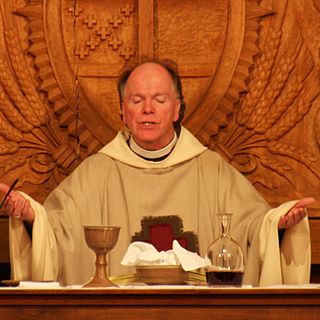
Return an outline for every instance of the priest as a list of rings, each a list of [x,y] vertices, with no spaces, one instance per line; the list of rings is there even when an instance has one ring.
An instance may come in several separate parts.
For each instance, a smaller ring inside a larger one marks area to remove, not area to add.
[[[236,170],[218,154],[202,145],[181,123],[185,108],[180,79],[176,69],[168,63],[154,60],[140,63],[121,74],[118,84],[124,129],[108,144],[96,154],[89,157],[49,195],[43,204],[37,202],[23,192],[12,191],[4,205],[4,209],[10,217],[10,253],[13,278],[17,280],[58,280],[62,285],[83,284],[93,275],[95,256],[85,243],[83,225],[98,225],[121,226],[119,241],[108,257],[109,276],[116,276],[130,273],[135,271],[120,264],[135,232],[139,231],[141,219],[146,216],[157,216],[176,215],[182,219],[184,230],[193,232],[198,235],[200,255],[204,256],[209,245],[220,234],[216,213],[234,212],[231,228],[231,235],[241,245],[245,258],[244,283],[259,286],[278,284],[309,283],[310,267],[310,243],[306,208],[315,201],[311,198],[291,201],[272,209],[243,175]],[[0,183],[0,190],[7,192],[10,187]],[[279,233],[284,233],[280,240]]]

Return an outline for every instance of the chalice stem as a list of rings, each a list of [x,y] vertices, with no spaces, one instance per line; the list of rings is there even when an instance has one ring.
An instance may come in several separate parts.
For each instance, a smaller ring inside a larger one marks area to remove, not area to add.
[[[106,253],[97,253],[96,256],[96,260],[95,264],[96,268],[95,278],[102,279],[106,279],[108,278],[106,270],[107,264]]]

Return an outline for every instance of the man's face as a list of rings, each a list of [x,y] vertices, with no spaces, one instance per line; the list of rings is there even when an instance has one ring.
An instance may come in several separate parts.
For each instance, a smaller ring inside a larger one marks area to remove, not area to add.
[[[174,135],[174,131],[173,122],[177,121],[179,117],[180,101],[177,96],[171,76],[166,69],[159,65],[154,63],[146,63],[139,66],[132,72],[127,81],[124,92],[124,98],[122,104],[123,120],[130,130],[136,143],[145,149],[150,150],[157,150],[166,146],[172,139]]]

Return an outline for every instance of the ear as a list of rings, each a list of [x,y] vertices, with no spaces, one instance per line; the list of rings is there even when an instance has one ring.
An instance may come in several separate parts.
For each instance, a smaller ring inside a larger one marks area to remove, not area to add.
[[[175,107],[175,111],[174,120],[173,120],[174,122],[178,120],[179,118],[179,113],[181,104],[181,100],[180,99],[176,99]]]
[[[122,101],[121,104],[120,116],[123,123],[126,124],[126,119],[124,109],[124,104]]]

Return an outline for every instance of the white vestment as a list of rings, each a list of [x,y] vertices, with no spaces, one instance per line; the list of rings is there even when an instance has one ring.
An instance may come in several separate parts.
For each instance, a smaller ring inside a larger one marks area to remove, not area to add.
[[[254,188],[246,179],[218,154],[206,148],[186,129],[182,128],[180,136],[174,149],[166,159],[156,162],[146,160],[133,153],[128,146],[126,133],[121,132],[99,152],[83,161],[76,170],[59,185],[48,197],[43,205],[30,198],[31,204],[36,214],[34,222],[31,241],[22,221],[10,218],[10,252],[13,278],[19,280],[57,280],[63,285],[84,283],[93,275],[95,256],[85,243],[83,225],[108,225],[121,227],[118,243],[108,257],[109,275],[114,276],[131,273],[135,270],[119,264],[134,234],[141,229],[140,220],[146,216],[178,215],[182,219],[184,231],[192,231],[198,235],[200,255],[204,256],[209,245],[219,234],[219,228],[215,214],[219,212],[234,212],[230,234],[241,246],[244,252],[246,265],[244,283],[255,285],[268,285],[286,283],[309,283],[311,257],[308,222],[307,217],[298,224],[286,231],[279,248],[277,224],[280,216],[284,214],[294,205],[295,201],[288,202],[277,208],[271,209]]]

